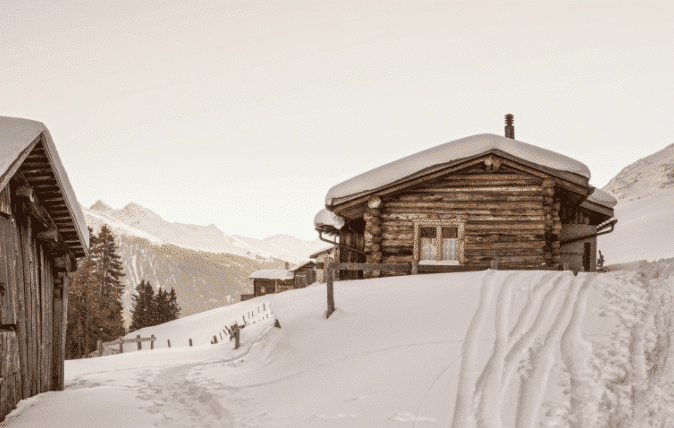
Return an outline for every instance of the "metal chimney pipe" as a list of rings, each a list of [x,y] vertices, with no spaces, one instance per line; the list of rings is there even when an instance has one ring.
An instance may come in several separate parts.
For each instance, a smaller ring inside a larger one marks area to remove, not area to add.
[[[514,133],[514,126],[513,124],[514,120],[514,116],[511,114],[506,114],[505,117],[505,124],[506,122],[505,131],[505,137],[513,139],[515,138]]]

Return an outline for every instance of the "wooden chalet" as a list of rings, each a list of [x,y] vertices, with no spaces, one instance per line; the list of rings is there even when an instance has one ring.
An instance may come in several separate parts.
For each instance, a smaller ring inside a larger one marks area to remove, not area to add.
[[[254,297],[277,293],[295,288],[295,281],[293,272],[287,269],[265,269],[253,272],[249,277],[253,280]]]
[[[0,368],[0,419],[4,418],[15,406],[17,402],[43,392],[64,390],[64,359],[69,273],[75,270],[77,259],[88,254],[88,230],[81,210],[48,130],[42,123],[24,119],[0,117],[0,354],[2,361]]]
[[[443,144],[377,168],[332,187],[326,197],[326,209],[316,214],[315,225],[318,232],[338,236],[339,248],[338,263],[410,264],[412,272],[425,273],[485,269],[495,260],[500,269],[559,269],[566,265],[571,269],[594,271],[596,264],[596,234],[611,232],[616,221],[613,217],[615,198],[589,185],[590,171],[584,164],[557,153],[515,140],[512,116],[507,115],[506,136],[480,134]],[[341,271],[341,279],[364,277],[361,271]]]

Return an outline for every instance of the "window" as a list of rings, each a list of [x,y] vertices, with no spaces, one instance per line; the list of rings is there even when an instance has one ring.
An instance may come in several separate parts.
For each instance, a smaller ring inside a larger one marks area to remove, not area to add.
[[[463,260],[463,241],[464,227],[463,223],[441,222],[424,222],[422,223],[415,223],[414,236],[414,258],[421,264],[432,264],[455,265],[460,264]]]

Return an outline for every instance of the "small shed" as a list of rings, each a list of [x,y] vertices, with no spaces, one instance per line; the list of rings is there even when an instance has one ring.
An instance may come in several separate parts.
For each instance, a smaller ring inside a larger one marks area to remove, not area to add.
[[[249,277],[253,280],[254,297],[277,293],[295,288],[294,272],[286,269],[265,269],[253,272]]]
[[[316,276],[315,263],[312,261],[308,261],[291,269],[291,272],[293,272],[295,283],[295,289],[304,288],[307,286],[316,282]]]
[[[317,260],[316,263],[324,264],[328,259],[335,261],[335,255],[336,251],[334,246],[330,246],[315,253],[310,255],[309,258]],[[321,283],[325,283],[324,272],[323,268],[316,271],[316,276],[315,281]]]
[[[590,170],[583,163],[555,152],[514,139],[513,115],[507,115],[506,135],[478,134],[436,146],[369,171],[332,187],[325,197],[326,210],[318,213],[314,221],[317,231],[338,236],[340,263],[409,263],[423,273],[488,268],[493,260],[506,269],[560,269],[564,264],[579,270],[594,270],[596,263],[596,235],[611,231],[617,220],[613,218],[614,198],[589,184]],[[362,277],[362,272],[344,271],[339,274],[342,279]]]
[[[76,269],[77,260],[88,254],[88,231],[83,215],[49,132],[42,123],[18,118],[0,117],[0,355],[2,363],[0,369],[0,419],[4,418],[19,401],[47,391],[64,390],[64,360],[69,274]]]

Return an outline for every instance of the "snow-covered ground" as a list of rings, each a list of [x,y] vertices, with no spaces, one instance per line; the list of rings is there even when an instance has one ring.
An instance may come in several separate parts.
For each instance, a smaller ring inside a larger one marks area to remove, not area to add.
[[[631,421],[644,421],[645,426],[671,426],[672,373],[671,342],[671,276],[625,272],[602,274],[531,271],[486,271],[335,282],[336,312],[326,321],[326,288],[318,284],[205,312],[139,332],[144,336],[154,334],[158,339],[155,351],[145,343],[141,352],[66,362],[66,391],[44,393],[20,403],[1,426],[17,428],[44,426],[59,427],[460,427],[617,426],[636,426]],[[211,338],[236,318],[251,311],[257,321],[243,329],[239,351],[229,340],[210,345]],[[271,302],[270,318],[258,306]],[[195,346],[188,348],[186,338],[194,338]],[[273,327],[274,317],[280,321],[281,329]],[[160,346],[171,338],[171,349]]]
[[[651,261],[674,257],[674,228],[672,224],[674,220],[674,186],[640,198],[628,201],[620,200],[615,209],[615,216],[618,220],[614,232],[598,237],[598,248],[604,255],[607,264],[612,264],[643,260]]]

